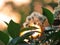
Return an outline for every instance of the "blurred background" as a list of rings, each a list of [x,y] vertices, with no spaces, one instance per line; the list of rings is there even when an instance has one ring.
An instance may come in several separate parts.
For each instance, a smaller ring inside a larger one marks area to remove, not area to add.
[[[42,6],[48,9],[53,13],[54,13],[55,6],[56,8],[58,4],[58,0],[0,0],[0,30],[6,30],[7,26],[4,22],[4,21],[8,23],[10,23],[8,22],[12,19],[14,22],[19,23],[20,23],[20,19],[22,19],[21,16],[22,15],[21,12],[24,12],[25,15],[30,15],[31,11],[37,10],[42,14],[43,13],[42,8],[39,8],[39,6]]]
[[[22,18],[21,17],[22,14],[20,13],[24,13],[23,17],[24,16],[27,16],[31,14],[31,12],[36,11],[37,11],[42,14],[43,12],[42,7],[44,7],[48,9],[49,10],[54,14],[55,10],[55,9],[58,5],[58,0],[0,0],[0,31],[8,30],[7,29],[8,26],[4,23],[6,22],[9,23],[10,21],[11,20],[12,20],[17,23],[21,23],[20,22]]]

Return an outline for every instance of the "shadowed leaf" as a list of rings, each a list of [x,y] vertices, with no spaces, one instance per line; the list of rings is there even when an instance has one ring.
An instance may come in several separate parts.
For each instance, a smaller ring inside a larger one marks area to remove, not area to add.
[[[42,8],[43,10],[43,15],[47,17],[49,24],[52,25],[54,21],[54,17],[52,13],[47,9],[46,8]]]
[[[20,25],[16,23],[11,20],[8,26],[8,33],[9,33],[11,37],[16,38],[18,35],[19,37],[20,29]]]
[[[17,37],[13,39],[9,44],[10,45],[16,45],[20,43],[23,43],[21,44],[25,43],[24,40],[25,39],[21,37]]]
[[[0,40],[4,43],[6,44],[4,45],[7,45],[9,41],[9,36],[3,32],[0,31]]]

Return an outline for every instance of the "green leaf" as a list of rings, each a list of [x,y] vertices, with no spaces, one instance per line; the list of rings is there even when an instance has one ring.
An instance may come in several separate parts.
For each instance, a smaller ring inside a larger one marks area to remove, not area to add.
[[[54,21],[54,17],[52,13],[47,9],[46,8],[42,8],[43,10],[43,15],[47,17],[49,24],[52,25]]]
[[[9,36],[5,33],[0,31],[0,40],[4,43],[6,44],[4,45],[7,45],[9,41]]]
[[[11,37],[16,38],[18,35],[19,37],[20,29],[20,25],[16,23],[11,20],[8,26],[8,33],[9,33]]]

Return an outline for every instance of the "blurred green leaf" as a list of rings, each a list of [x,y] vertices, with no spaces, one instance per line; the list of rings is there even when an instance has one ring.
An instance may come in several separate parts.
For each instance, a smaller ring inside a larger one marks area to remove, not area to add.
[[[21,17],[20,28],[23,27],[23,23],[25,22],[27,15],[25,15],[24,11],[20,10]]]
[[[21,17],[22,19],[21,20],[21,24],[23,24],[25,22],[27,15],[25,15],[24,11],[20,10]]]
[[[9,41],[9,36],[5,33],[0,31],[0,40],[4,43],[6,44],[4,45],[7,45]]]
[[[11,37],[16,38],[18,35],[19,37],[20,29],[20,25],[16,23],[11,20],[8,26],[8,33],[9,33]]]
[[[47,17],[49,24],[52,25],[54,21],[54,17],[52,13],[47,9],[46,8],[42,8],[43,10],[43,15]]]

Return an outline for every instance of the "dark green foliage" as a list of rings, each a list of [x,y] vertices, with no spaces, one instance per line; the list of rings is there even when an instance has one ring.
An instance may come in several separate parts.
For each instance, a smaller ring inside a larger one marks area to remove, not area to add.
[[[10,43],[8,44],[11,45],[17,45],[19,43],[25,43],[23,40],[25,39],[21,37],[17,37],[13,39],[12,39]]]
[[[11,37],[16,38],[18,35],[19,37],[20,29],[20,25],[16,23],[11,20],[8,26],[8,33],[9,33]]]
[[[54,21],[54,17],[52,13],[47,9],[46,8],[42,8],[43,10],[43,15],[47,17],[48,20],[50,25],[52,25]]]
[[[50,2],[52,3],[48,3],[48,5],[50,5],[53,9],[58,6],[58,3]]]
[[[7,45],[9,41],[9,36],[5,33],[0,31],[0,40],[4,43],[6,44],[4,45]]]
[[[46,43],[46,40],[49,44],[50,45],[56,45],[59,41],[60,43],[60,29],[59,31],[52,29],[50,30],[45,30],[43,35],[45,38],[41,40],[43,42],[41,43]],[[56,33],[56,31],[57,31],[57,32]],[[50,33],[49,34],[49,32],[50,32]]]

